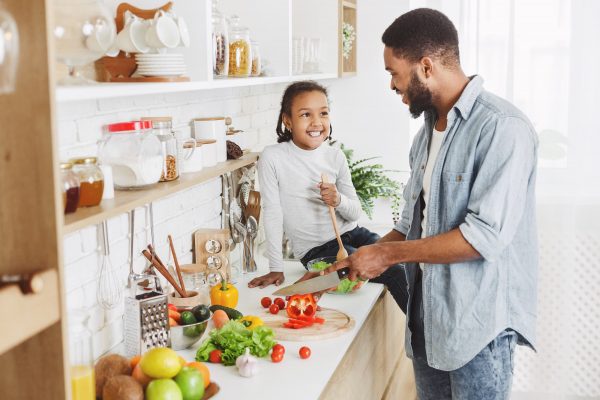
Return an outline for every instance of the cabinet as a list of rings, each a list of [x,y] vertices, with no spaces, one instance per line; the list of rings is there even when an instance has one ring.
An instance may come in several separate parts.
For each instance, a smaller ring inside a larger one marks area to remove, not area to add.
[[[20,61],[16,92],[0,96],[0,235],[0,275],[41,271],[45,287],[40,295],[22,295],[16,285],[0,289],[0,318],[3,322],[0,338],[0,387],[5,398],[42,399],[66,399],[70,397],[65,347],[67,343],[64,298],[65,281],[62,254],[62,235],[128,210],[138,205],[175,192],[256,160],[257,154],[251,154],[234,163],[218,165],[190,178],[167,184],[154,191],[140,192],[119,196],[114,201],[64,217],[59,183],[57,136],[55,108],[57,102],[234,87],[287,82],[299,79],[329,79],[338,77],[338,0],[259,0],[251,2],[240,0],[222,0],[222,11],[239,15],[260,43],[263,59],[268,60],[271,75],[267,77],[213,80],[210,55],[210,0],[178,0],[175,5],[175,12],[186,17],[193,39],[191,48],[183,49],[192,81],[176,83],[106,84],[78,87],[55,87],[56,80],[54,43],[49,34],[52,30],[52,0],[42,2],[31,0],[4,0],[4,4],[16,19],[21,36]],[[319,66],[310,73],[292,73],[293,37],[319,38]],[[141,0],[134,4],[152,9],[162,2]],[[110,0],[105,3],[114,10],[118,1]]]

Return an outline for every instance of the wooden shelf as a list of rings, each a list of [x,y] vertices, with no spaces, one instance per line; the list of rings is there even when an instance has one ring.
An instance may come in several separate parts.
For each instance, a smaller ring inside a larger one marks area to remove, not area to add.
[[[97,224],[106,219],[111,218],[135,208],[169,195],[186,189],[222,175],[227,172],[235,170],[251,164],[257,161],[259,153],[248,153],[239,159],[222,162],[213,167],[205,168],[197,173],[182,174],[176,181],[159,183],[148,189],[125,191],[115,190],[115,198],[102,200],[99,206],[78,209],[75,213],[65,215],[63,234],[67,234],[91,225]]]
[[[210,81],[177,82],[159,83],[99,83],[95,85],[79,86],[57,86],[55,94],[57,102],[63,102],[98,99],[124,97],[157,94],[196,91],[227,88],[244,87],[269,84],[292,82],[298,80],[314,80],[333,79],[338,77],[333,73],[322,73],[320,74],[292,75],[286,76],[269,77],[235,78],[217,79]]]

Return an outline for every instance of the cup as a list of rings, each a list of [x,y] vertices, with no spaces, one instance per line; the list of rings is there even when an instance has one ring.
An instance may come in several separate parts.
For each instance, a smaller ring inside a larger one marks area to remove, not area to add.
[[[201,145],[202,163],[203,167],[211,167],[217,164],[217,141],[213,139],[201,139],[197,141]]]
[[[188,28],[186,23],[182,16],[174,16],[174,19],[178,27],[180,38],[179,46],[188,47],[189,47],[190,43],[190,36]]]
[[[146,30],[147,28],[145,23],[136,16],[127,11],[125,15],[126,23],[123,29],[118,33],[116,42],[119,49],[127,53],[145,53],[149,51],[149,47],[145,39]]]
[[[86,39],[86,47],[92,51],[102,54],[106,53],[111,47],[115,41],[116,33],[114,29],[114,25],[102,18],[98,18],[90,35]]]
[[[217,141],[216,152],[216,162],[227,161],[226,133],[225,117],[212,117],[210,118],[202,118],[194,119],[194,137],[197,139],[213,139]]]
[[[181,40],[178,26],[174,19],[165,13],[164,10],[159,10],[155,15],[145,34],[146,43],[151,47],[156,48],[160,48],[164,47],[169,48],[173,48],[177,47]]]

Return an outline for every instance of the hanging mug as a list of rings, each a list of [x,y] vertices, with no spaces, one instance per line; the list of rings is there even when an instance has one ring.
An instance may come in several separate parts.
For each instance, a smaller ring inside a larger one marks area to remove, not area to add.
[[[155,15],[151,23],[146,32],[145,37],[147,43],[150,47],[157,48],[176,48],[180,42],[180,37],[179,28],[176,22],[167,14],[163,10],[159,10]]]

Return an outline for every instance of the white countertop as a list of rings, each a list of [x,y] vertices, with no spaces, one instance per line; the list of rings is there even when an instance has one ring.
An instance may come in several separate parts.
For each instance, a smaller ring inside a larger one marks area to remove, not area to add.
[[[235,366],[226,367],[222,365],[207,363],[211,372],[211,380],[220,385],[220,392],[213,398],[220,399],[232,399],[239,398],[269,400],[270,399],[303,400],[318,399],[364,322],[383,289],[381,284],[367,283],[357,292],[347,295],[325,294],[318,304],[324,307],[338,309],[355,319],[355,327],[338,337],[324,340],[300,342],[278,341],[287,348],[283,361],[279,363],[272,363],[269,356],[259,359],[259,373],[251,378],[244,378],[239,375]],[[266,264],[261,260],[257,274],[243,275],[235,285],[239,291],[239,300],[237,308],[245,315],[260,315],[266,313],[260,304],[260,299],[265,296],[275,297],[271,293],[277,289],[273,285],[263,289],[249,289],[246,284],[254,277],[267,272]],[[285,262],[286,278],[284,285],[289,285],[302,276],[305,270],[299,262]],[[188,361],[194,360],[197,349],[206,337],[213,325],[209,325],[203,338],[192,348],[178,352]],[[305,345],[311,348],[311,357],[303,361],[298,354],[298,349]]]

